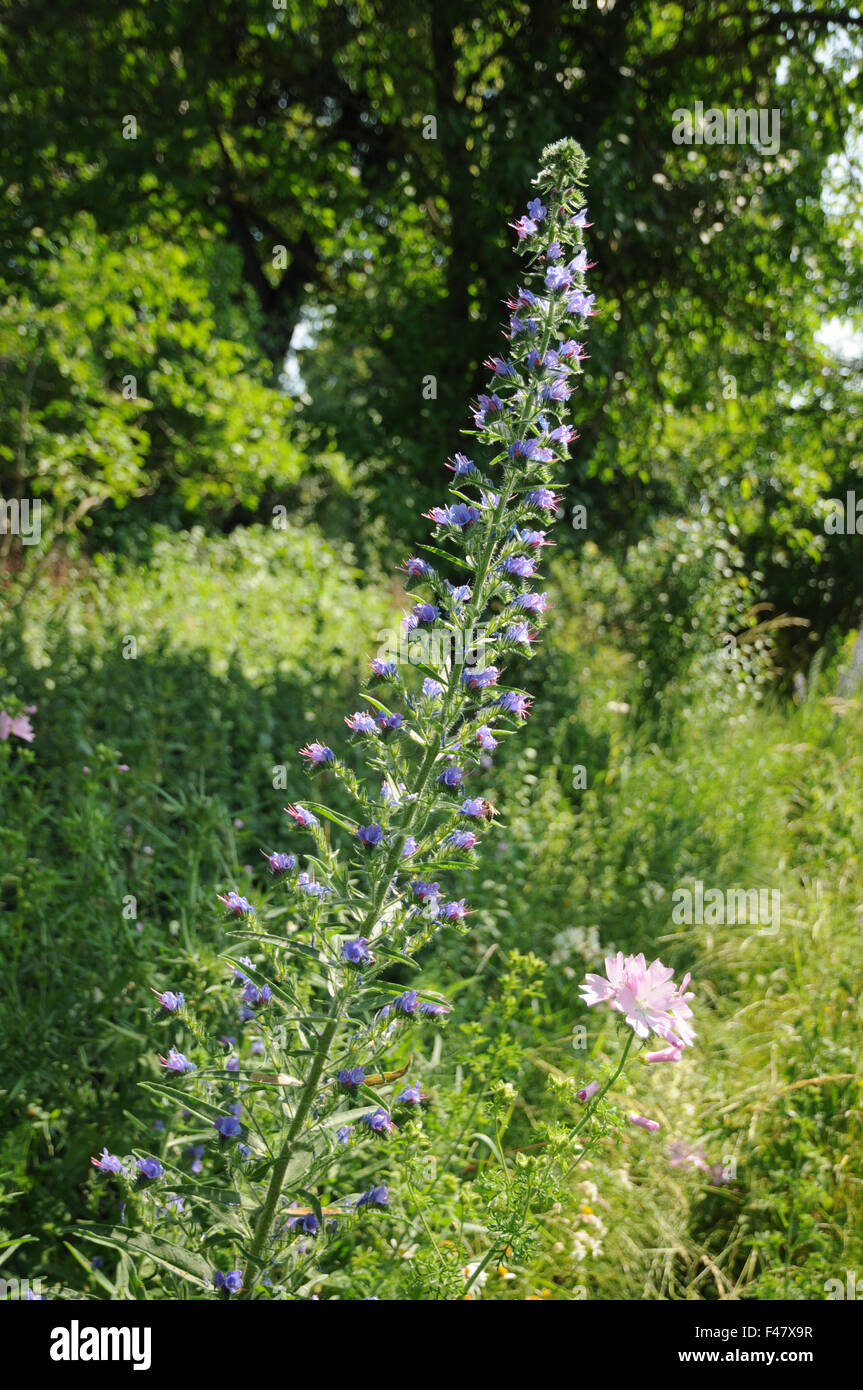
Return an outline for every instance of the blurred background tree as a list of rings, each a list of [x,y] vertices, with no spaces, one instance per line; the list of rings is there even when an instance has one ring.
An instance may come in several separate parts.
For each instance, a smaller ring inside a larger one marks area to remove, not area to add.
[[[112,507],[130,502],[134,519],[195,517],[222,526],[264,515],[275,496],[374,543],[376,517],[410,536],[466,421],[464,402],[487,379],[482,363],[514,266],[500,229],[515,213],[543,142],[571,133],[591,154],[591,241],[601,315],[578,412],[585,425],[567,500],[588,506],[589,535],[620,558],[664,517],[701,512],[708,494],[776,611],[792,610],[818,627],[854,616],[863,570],[859,546],[827,551],[818,508],[859,479],[859,361],[827,349],[817,335],[827,322],[860,313],[860,199],[853,135],[860,95],[859,15],[833,0],[808,11],[760,0],[702,0],[680,6],[618,0],[582,6],[557,0],[320,3],[306,0],[77,5],[11,0],[3,7],[0,103],[7,135],[0,223],[5,287],[13,298],[4,325],[6,443],[0,459],[4,496],[19,488],[23,456],[67,518],[96,495],[112,504],[97,526],[104,544],[117,529]],[[782,141],[773,155],[749,144],[677,145],[671,137],[675,109],[777,107]],[[130,373],[143,387],[137,406],[118,393]]]

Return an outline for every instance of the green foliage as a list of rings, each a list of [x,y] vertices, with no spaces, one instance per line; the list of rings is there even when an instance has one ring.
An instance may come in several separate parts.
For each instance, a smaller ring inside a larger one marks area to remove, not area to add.
[[[323,5],[307,0],[262,12],[258,0],[196,7],[170,0],[155,6],[55,3],[47,25],[36,0],[17,0],[1,17],[0,106],[9,133],[0,221],[13,307],[3,349],[13,360],[2,400],[14,453],[37,337],[14,338],[30,305],[39,320],[56,304],[54,255],[63,261],[70,314],[96,335],[93,350],[46,324],[46,358],[35,384],[31,471],[57,457],[76,507],[94,495],[139,496],[135,516],[174,518],[182,506],[206,521],[271,503],[266,480],[308,488],[333,469],[341,486],[349,459],[354,494],[328,507],[328,520],[346,530],[371,514],[411,536],[464,416],[464,402],[482,386],[487,322],[508,290],[509,256],[498,237],[531,173],[537,147],[571,130],[591,156],[590,248],[601,315],[585,386],[582,446],[567,470],[571,501],[588,505],[591,539],[621,557],[664,517],[691,517],[709,495],[777,613],[806,617],[815,629],[855,617],[861,562],[860,538],[824,545],[823,504],[859,483],[859,367],[819,344],[825,320],[855,321],[861,290],[860,197],[852,150],[861,92],[859,43],[842,0],[768,14],[759,0],[699,0],[682,11],[657,4],[576,7],[556,0],[501,7],[490,0],[444,0],[404,16],[369,5]],[[674,144],[674,112],[698,100],[718,108],[781,110],[780,149],[770,154],[750,144]],[[114,298],[127,316],[152,300],[154,324],[108,328]],[[292,408],[269,389],[291,349]],[[138,369],[140,406],[116,398],[123,374]],[[127,537],[110,517],[99,538],[110,546]],[[809,660],[805,639],[792,650],[795,668]],[[49,400],[65,423],[40,418]],[[379,523],[363,532],[369,542],[388,533]]]
[[[625,586],[608,562],[587,554],[580,576],[558,564],[554,616],[528,746],[508,750],[490,794],[512,810],[471,884],[474,930],[443,943],[424,968],[430,986],[444,990],[457,969],[464,977],[445,1036],[410,1036],[393,1060],[430,1098],[389,1142],[353,1159],[352,1186],[388,1179],[402,1199],[376,1222],[348,1223],[305,1267],[302,1297],[463,1298],[492,1232],[512,1250],[487,1266],[469,1292],[486,1298],[822,1297],[822,1283],[862,1264],[857,1188],[859,1087],[853,1077],[861,1036],[854,982],[861,887],[859,705],[833,698],[834,673],[823,673],[796,712],[739,691],[689,693],[658,743],[635,720],[641,674],[621,644]],[[129,1113],[142,1117],[131,1139],[138,1153],[162,1156],[175,1191],[206,1203],[208,1190],[232,1188],[228,1156],[211,1152],[196,1179],[187,1146],[206,1141],[206,1119],[183,1120],[164,1091],[143,1107],[139,1079],[153,1086],[166,1032],[145,986],[181,988],[194,975],[208,982],[199,1005],[215,1106],[233,1081],[215,1038],[234,1031],[233,1003],[216,956],[229,940],[213,906],[213,890],[248,883],[242,865],[281,843],[284,793],[267,792],[271,770],[310,735],[304,709],[316,705],[315,732],[338,724],[367,629],[387,624],[385,601],[357,587],[351,566],[306,534],[252,534],[212,545],[199,537],[157,544],[155,569],[84,572],[58,611],[56,591],[34,591],[25,649],[5,641],[4,688],[37,705],[35,744],[0,743],[5,818],[3,886],[5,1054],[16,1058],[3,1095],[6,1229],[39,1237],[11,1254],[6,1265],[95,1297],[202,1296],[138,1252],[82,1272],[84,1240],[67,1232],[71,1221],[103,1224],[116,1214],[110,1184],[86,1177],[89,1155],[129,1134]],[[576,982],[609,948],[652,950],[695,976],[699,1042],[679,1067],[631,1069],[597,1117],[597,1148],[565,1178],[574,1088],[601,1074],[616,1054],[614,1033],[589,1016],[586,1051],[579,1045]],[[699,876],[707,883],[780,886],[783,926],[775,937],[740,928],[673,927],[670,890]],[[317,617],[326,604],[355,605],[356,653],[323,647]],[[717,1186],[702,1173],[668,1166],[670,1139],[694,1146],[735,1175]],[[252,896],[265,926],[283,936],[281,901],[258,876]],[[660,1119],[660,1135],[618,1129],[624,1105]],[[278,602],[285,570],[309,592],[295,610]],[[160,634],[126,662],[119,643],[126,630]],[[123,894],[136,893],[141,933],[122,914]],[[214,1225],[204,1259],[215,1265],[226,1233]],[[572,762],[588,765],[588,787],[572,787]],[[139,1188],[128,1197],[147,1213],[154,1198]],[[556,1161],[550,1171],[533,1162],[542,1150]],[[527,1183],[535,1215],[523,1220]]]
[[[297,484],[316,464],[296,441],[292,402],[271,383],[259,353],[252,345],[242,300],[220,297],[220,281],[236,279],[235,253],[205,237],[193,248],[184,246],[175,228],[167,234],[139,228],[126,234],[101,235],[88,215],[79,218],[67,234],[52,240],[40,229],[32,233],[30,274],[24,284],[5,279],[0,317],[0,411],[6,423],[6,443],[0,446],[0,496],[40,498],[45,510],[45,544],[94,521],[97,510],[110,504],[110,517],[97,523],[97,539],[115,543],[140,529],[142,516],[176,520],[193,517],[212,523],[241,511],[254,513],[263,503],[297,496]],[[332,481],[340,478],[340,461],[331,459]],[[131,506],[130,517],[123,523],[117,513]]]
[[[54,1240],[70,1218],[101,1204],[84,1181],[90,1155],[126,1130],[123,1112],[140,1110],[140,1077],[156,1079],[150,983],[165,989],[200,967],[213,983],[224,978],[215,957],[226,941],[213,891],[246,884],[261,871],[260,848],[281,844],[287,791],[273,789],[274,768],[295,765],[296,751],[309,737],[311,715],[335,723],[388,607],[382,595],[358,588],[349,550],[336,551],[311,531],[250,531],[210,542],[199,534],[160,540],[148,569],[79,566],[68,593],[40,585],[28,601],[23,635],[7,623],[0,633],[0,707],[11,697],[36,706],[34,743],[0,742],[0,908],[0,938],[7,965],[3,987],[3,1048],[18,1061],[3,1083],[3,1163],[7,1182],[23,1194],[28,1226]],[[213,1034],[234,1032],[234,1012],[215,1005],[208,1023]],[[336,641],[326,636],[328,616],[336,611],[349,616]],[[152,1108],[138,1142],[155,1143]]]

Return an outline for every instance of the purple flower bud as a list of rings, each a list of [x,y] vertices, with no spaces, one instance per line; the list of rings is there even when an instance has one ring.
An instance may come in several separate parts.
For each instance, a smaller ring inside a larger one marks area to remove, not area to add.
[[[254,1009],[258,1008],[267,1003],[272,996],[272,988],[266,984],[258,988],[252,981],[248,981],[244,986],[241,992],[241,996],[247,1006]]]
[[[584,1104],[591,1100],[600,1088],[600,1083],[595,1081],[590,1083],[576,1092],[576,1099],[579,1103]]]
[[[652,1133],[658,1131],[660,1127],[659,1123],[644,1117],[633,1114],[629,1114],[627,1118],[630,1123],[640,1127]]]
[[[663,1050],[650,1052],[643,1054],[643,1060],[648,1063],[652,1064],[670,1062],[675,1063],[680,1061],[682,1057],[682,1049],[672,1046]]]
[[[430,1001],[424,1001],[420,1006],[420,1013],[425,1016],[434,1020],[442,1020],[449,1014],[450,1010],[446,1005]]]

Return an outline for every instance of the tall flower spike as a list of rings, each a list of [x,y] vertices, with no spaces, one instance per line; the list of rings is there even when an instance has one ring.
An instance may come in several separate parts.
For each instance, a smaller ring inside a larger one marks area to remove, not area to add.
[[[586,288],[585,211],[581,189],[587,160],[575,141],[565,139],[544,149],[535,195],[515,225],[524,266],[520,286],[509,301],[508,348],[488,361],[493,378],[473,409],[470,453],[454,453],[448,499],[426,513],[434,524],[433,545],[402,563],[415,587],[397,651],[376,657],[365,701],[372,708],[345,716],[350,729],[363,736],[357,746],[383,792],[374,793],[336,756],[328,765],[361,807],[362,824],[333,814],[332,820],[350,836],[348,868],[326,840],[315,834],[318,859],[335,890],[332,905],[318,905],[315,927],[330,944],[333,1021],[322,1037],[328,1048],[337,1032],[337,1019],[366,1004],[391,951],[412,955],[446,924],[461,931],[469,910],[462,899],[444,904],[442,892],[416,893],[417,882],[430,879],[454,846],[473,848],[477,837],[464,829],[465,814],[478,822],[495,816],[495,808],[474,789],[497,744],[494,732],[518,726],[529,714],[530,698],[505,683],[508,660],[529,658],[547,606],[536,580],[547,525],[559,505],[559,467],[576,435],[565,418],[585,353],[580,337],[595,309]],[[431,1010],[405,1009],[399,1001],[374,1016],[393,1021],[369,1025],[367,1063],[406,1019],[431,1018]],[[284,1170],[279,1157],[251,1246],[250,1276],[270,1228]],[[295,1137],[304,1129],[323,1063],[313,1062],[282,1152],[287,1166]],[[383,677],[402,709],[384,707],[368,693]],[[318,822],[305,808],[288,807],[298,824],[312,830]],[[453,793],[470,777],[472,794],[463,800]],[[530,615],[531,623],[513,621],[513,610]]]
[[[473,440],[446,463],[450,495],[427,514],[434,524],[433,542],[402,562],[414,587],[396,651],[376,654],[361,708],[346,714],[352,752],[369,770],[363,777],[320,738],[299,751],[317,779],[338,778],[357,811],[355,819],[315,803],[289,802],[294,833],[310,840],[310,862],[301,870],[294,853],[267,854],[268,868],[291,896],[290,920],[314,947],[286,936],[284,947],[259,922],[250,903],[234,889],[223,898],[238,940],[255,953],[256,964],[241,956],[254,979],[231,967],[242,985],[240,1019],[268,1037],[268,1056],[296,1080],[287,1099],[253,1088],[243,1095],[243,1125],[232,1114],[218,1121],[221,1143],[242,1133],[270,1132],[263,1186],[260,1166],[232,1175],[253,1218],[238,1241],[246,1261],[232,1291],[249,1298],[278,1252],[280,1199],[284,1182],[307,1192],[330,1181],[342,1157],[392,1124],[384,1107],[372,1113],[375,1124],[338,1124],[355,1100],[342,1082],[326,1085],[334,1066],[338,1077],[385,1071],[383,1055],[401,1030],[445,1024],[450,1007],[417,984],[398,995],[380,979],[396,956],[402,964],[443,928],[465,932],[471,908],[447,892],[445,876],[455,850],[472,854],[482,827],[497,815],[481,786],[502,732],[516,730],[529,714],[530,698],[507,679],[512,662],[530,659],[548,604],[537,578],[549,523],[558,509],[562,467],[575,433],[565,418],[585,354],[581,339],[594,305],[586,289],[585,211],[581,188],[587,160],[575,142],[566,139],[544,149],[535,191],[515,225],[522,264],[520,284],[508,303],[507,345],[487,362],[492,375],[463,432]],[[665,1006],[674,1019],[664,1035],[671,1045],[686,1045],[689,1015],[684,988]],[[366,1193],[339,1198],[345,1209],[372,1211],[389,1203],[387,1186],[373,1179]],[[302,1050],[278,1058],[279,1038],[306,1037]],[[167,992],[157,997],[168,1014],[183,1006],[183,997]],[[171,1081],[202,1090],[210,1083],[195,1073]],[[297,975],[312,959],[314,974],[300,990]],[[191,1197],[184,1218],[194,1220]],[[196,1026],[186,1007],[183,1022]]]

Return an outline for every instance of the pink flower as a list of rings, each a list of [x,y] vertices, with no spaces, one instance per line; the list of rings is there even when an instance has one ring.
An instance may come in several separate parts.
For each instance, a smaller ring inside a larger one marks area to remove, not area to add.
[[[4,712],[0,712],[0,741],[6,741],[13,734],[24,741],[32,742],[35,735],[29,719],[27,713],[11,716]],[[28,712],[33,712],[36,707],[29,707]]]
[[[643,1054],[643,1060],[648,1063],[679,1062],[682,1056],[682,1052],[680,1048],[672,1046],[663,1050],[651,1052]]]
[[[579,1090],[576,1094],[576,1100],[583,1104],[588,1102],[596,1093],[599,1089],[599,1082],[594,1081]]]
[[[658,1131],[660,1127],[659,1123],[653,1120],[630,1113],[627,1117],[629,1122],[634,1125],[638,1126],[652,1133]]]
[[[605,1002],[625,1016],[627,1022],[639,1038],[646,1039],[653,1032],[677,1049],[691,1045],[696,1035],[688,1021],[693,1016],[688,1001],[694,997],[692,992],[685,992],[691,976],[686,975],[679,988],[673,982],[673,971],[657,959],[647,965],[643,954],[626,956],[619,951],[616,956],[605,959],[606,977],[588,973],[581,988],[583,1001],[589,1006]]]
[[[669,1145],[669,1164],[673,1167],[680,1167],[684,1169],[696,1168],[708,1172],[708,1165],[701,1149],[693,1149],[682,1141],[676,1140]]]

